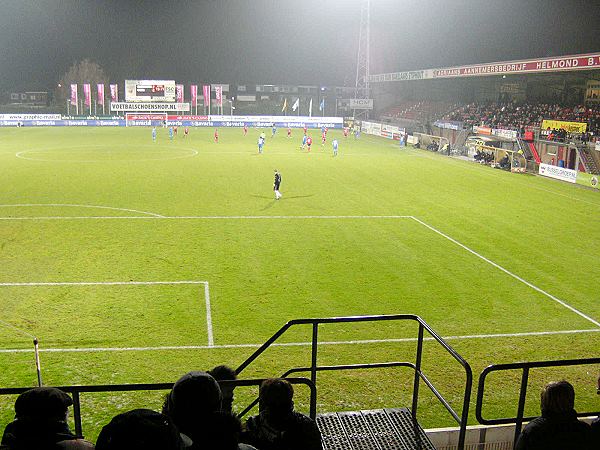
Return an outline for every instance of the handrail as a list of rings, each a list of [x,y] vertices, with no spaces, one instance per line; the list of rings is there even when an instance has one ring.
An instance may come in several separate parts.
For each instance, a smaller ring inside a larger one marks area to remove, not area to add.
[[[57,388],[72,395],[73,401],[73,415],[75,427],[75,434],[79,437],[83,437],[82,428],[80,393],[117,392],[146,391],[168,390],[172,389],[174,383],[137,383],[135,384],[95,385],[91,385],[57,386]],[[265,379],[261,378],[259,379],[251,379],[218,381],[219,385],[230,386],[260,386]],[[310,402],[316,402],[316,385],[309,379],[301,377],[286,378],[292,384],[303,384],[309,387],[310,391]],[[33,388],[31,387],[0,388],[0,395],[18,395]]]
[[[317,372],[323,370],[344,370],[362,368],[372,368],[364,365],[317,366],[318,334],[319,324],[392,321],[409,320],[417,322],[419,326],[415,362],[390,363],[394,365],[414,368],[415,373],[413,382],[412,413],[413,419],[417,421],[418,396],[421,379],[425,383],[451,415],[459,424],[458,450],[463,450],[465,440],[472,383],[472,371],[469,364],[424,321],[418,315],[408,314],[397,314],[393,315],[378,315],[304,319],[297,319],[289,321],[276,332],[235,370],[238,375],[245,369],[272,345],[291,327],[301,325],[312,325],[311,354],[311,366],[291,369],[301,371],[309,371],[311,380],[316,386]],[[460,415],[453,409],[421,370],[422,354],[424,338],[424,330],[447,351],[463,368],[466,376],[462,410]],[[311,416],[316,415],[316,403],[310,405]],[[241,413],[246,413],[256,404],[256,400]],[[382,363],[377,363],[374,367],[390,367]]]
[[[479,423],[486,425],[511,424],[515,424],[514,444],[515,444],[520,434],[523,422],[530,421],[536,417],[524,417],[524,410],[528,384],[530,369],[539,368],[600,364],[600,358],[585,358],[583,359],[557,360],[545,361],[523,362],[500,364],[488,366],[481,372],[478,383],[478,387],[476,403],[476,417]],[[483,417],[482,412],[483,399],[485,388],[485,382],[486,378],[490,373],[498,371],[516,370],[522,369],[520,385],[518,409],[516,417],[511,417],[495,419],[487,419]],[[582,417],[595,415],[599,415],[600,411],[576,413],[578,417]]]

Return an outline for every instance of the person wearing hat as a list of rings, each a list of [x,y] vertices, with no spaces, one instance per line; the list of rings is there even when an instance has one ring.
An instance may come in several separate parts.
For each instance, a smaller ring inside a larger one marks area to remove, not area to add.
[[[54,387],[37,387],[22,393],[15,402],[15,420],[7,425],[3,434],[1,444],[12,450],[34,450],[68,448],[93,448],[92,444],[78,437],[70,431],[67,423],[68,409],[73,403],[71,397],[64,392]]]
[[[176,426],[168,417],[160,413],[147,409],[136,409],[116,416],[103,428],[98,437],[96,444],[96,450],[182,450],[184,446]]]

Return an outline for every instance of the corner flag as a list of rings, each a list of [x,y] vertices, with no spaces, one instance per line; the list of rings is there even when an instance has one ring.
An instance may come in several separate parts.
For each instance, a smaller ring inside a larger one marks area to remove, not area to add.
[[[297,98],[297,99],[292,106],[292,111],[293,109],[294,113],[299,106],[299,98]]]

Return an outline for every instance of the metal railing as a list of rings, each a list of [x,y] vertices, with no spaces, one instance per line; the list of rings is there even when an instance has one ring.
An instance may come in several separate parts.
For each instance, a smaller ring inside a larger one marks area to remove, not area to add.
[[[83,437],[81,414],[81,403],[80,394],[85,393],[125,392],[140,391],[153,391],[168,390],[172,389],[174,383],[152,383],[150,384],[132,384],[100,385],[78,386],[57,386],[57,388],[67,393],[71,394],[73,401],[73,414],[75,433],[78,437]],[[219,381],[219,385],[230,386],[260,386],[265,379],[246,379],[244,380],[237,380]],[[297,377],[299,378],[286,378],[292,384],[302,384],[308,386],[310,390],[310,400],[311,404],[316,403],[316,386],[310,379]],[[20,388],[0,388],[0,396],[5,395],[18,395],[32,388],[30,387],[22,387]]]
[[[515,424],[514,443],[515,445],[521,432],[523,422],[528,422],[538,416],[524,417],[524,411],[529,378],[530,369],[541,368],[571,366],[600,364],[600,358],[588,358],[586,359],[559,360],[549,361],[523,362],[493,365],[486,367],[482,372],[479,378],[476,405],[476,418],[482,424],[486,425]],[[519,399],[516,417],[511,417],[495,419],[487,419],[482,416],[482,409],[485,386],[485,380],[490,373],[500,371],[506,371],[508,370],[521,370],[521,376],[519,394]],[[600,411],[595,411],[591,412],[579,412],[576,416],[581,417],[599,415]]]
[[[307,367],[290,368],[283,376],[299,372],[310,372],[310,380],[317,386],[317,372],[324,371],[371,369],[389,367],[407,367],[414,370],[414,376],[411,413],[416,423],[417,419],[418,401],[420,384],[422,380],[459,425],[458,449],[462,450],[464,446],[472,382],[472,371],[469,364],[448,344],[423,321],[419,316],[407,314],[399,314],[395,315],[359,316],[313,319],[300,319],[289,321],[282,327],[246,360],[237,368],[236,373],[241,373],[284,334],[292,327],[306,325],[312,327],[311,351],[311,364]],[[362,322],[380,322],[383,321],[413,321],[418,323],[418,333],[416,351],[414,362],[387,362],[381,363],[323,366],[317,365],[319,326],[325,324],[355,323]],[[434,340],[461,365],[465,372],[465,383],[462,408],[460,416],[421,370],[422,365],[424,334],[425,330],[430,336],[429,340]],[[310,405],[310,417],[316,417],[316,402]],[[256,405],[256,400],[239,415],[247,413],[250,409]]]

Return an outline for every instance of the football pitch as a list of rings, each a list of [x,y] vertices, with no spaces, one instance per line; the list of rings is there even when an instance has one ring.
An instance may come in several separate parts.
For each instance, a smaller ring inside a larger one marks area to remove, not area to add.
[[[294,130],[290,140],[281,129],[273,138],[269,129],[263,155],[258,154],[256,142],[261,130],[221,129],[219,143],[213,143],[213,129],[192,129],[184,139],[182,127],[172,142],[163,128],[153,143],[150,128],[96,129],[0,129],[0,265],[0,387],[29,386],[36,382],[31,336],[40,338],[43,381],[49,385],[170,382],[189,370],[205,370],[222,363],[236,367],[289,319],[403,313],[420,315],[471,364],[476,375],[488,364],[533,360],[597,357],[600,340],[600,202],[598,192],[535,176],[513,174],[415,149],[399,147],[396,142],[368,136],[343,138],[340,131],[331,130],[324,148],[315,129],[312,152],[300,149],[302,130]],[[324,326],[320,332],[319,365],[413,360],[415,327],[397,323]],[[319,412],[409,406],[411,379],[408,370],[384,370],[319,374]],[[243,373],[244,377],[276,376],[291,367],[309,365],[310,329],[293,330]],[[138,406],[161,408],[159,394],[105,394],[83,398],[84,431],[91,437],[116,413]],[[533,375],[527,414],[538,414],[538,387],[551,379],[566,377],[591,395],[578,398],[577,409],[594,409],[597,369],[570,368]],[[425,344],[425,371],[457,409],[460,405],[461,370],[432,343]],[[513,377],[498,381],[486,415],[514,415],[517,386]],[[425,426],[450,426],[449,417],[423,388],[420,415]],[[0,427],[11,419],[13,397],[0,398]],[[275,201],[272,188],[274,168],[282,173],[282,200]],[[305,409],[308,396],[300,387],[295,403]],[[341,142],[338,157],[332,155],[331,142],[334,136]],[[251,394],[239,393],[240,402]]]

